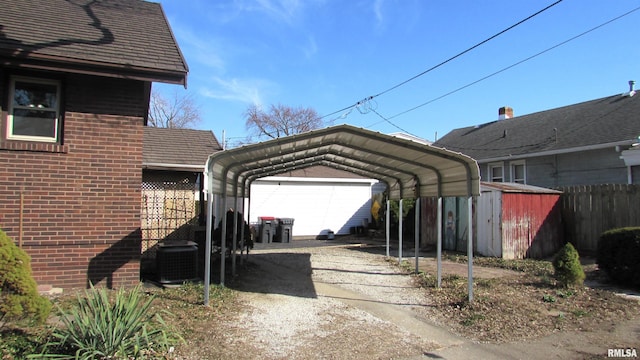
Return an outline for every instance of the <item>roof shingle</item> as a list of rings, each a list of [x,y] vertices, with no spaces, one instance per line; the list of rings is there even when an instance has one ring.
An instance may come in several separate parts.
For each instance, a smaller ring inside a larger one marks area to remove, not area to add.
[[[475,159],[479,160],[544,152],[549,152],[608,144],[627,142],[630,144],[640,136],[640,96],[614,95],[608,97],[503,120],[498,120],[480,125],[455,129],[434,143],[436,146],[463,153]]]
[[[187,64],[180,51],[160,4],[137,0],[75,0],[71,1],[59,0],[0,0],[0,56],[5,64],[27,63],[33,61],[64,64],[68,66],[120,69],[158,77],[158,81],[186,83]],[[162,78],[170,74],[170,78]]]
[[[143,167],[159,169],[160,168],[169,169],[174,168],[178,165],[185,167],[200,168],[204,170],[204,167],[209,155],[222,150],[222,148],[212,131],[202,130],[167,128],[145,127],[143,139]]]

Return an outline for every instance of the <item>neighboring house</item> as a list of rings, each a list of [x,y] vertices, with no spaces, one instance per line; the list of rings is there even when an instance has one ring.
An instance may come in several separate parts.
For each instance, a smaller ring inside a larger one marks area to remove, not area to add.
[[[373,194],[385,191],[384,184],[381,189],[378,180],[363,178],[348,172],[324,166],[314,166],[308,168],[285,173],[275,176],[258,179],[251,185],[250,222],[255,224],[259,222],[259,217],[295,218],[291,233],[296,237],[322,237],[327,236],[329,232],[340,235],[352,233],[353,229],[369,223],[372,219],[371,208]]]
[[[85,287],[90,283],[99,283],[111,287],[132,285],[140,280],[141,211],[140,190],[143,161],[143,134],[148,112],[152,81],[185,85],[188,68],[175,40],[160,4],[134,0],[67,1],[63,0],[0,0],[0,105],[0,225],[31,257],[34,277],[39,284],[65,288]]]
[[[627,152],[633,143],[637,143],[640,132],[640,95],[634,95],[633,82],[629,82],[631,87],[629,92],[550,110],[514,117],[512,108],[504,107],[499,110],[499,120],[475,126],[455,129],[433,144],[436,146],[463,153],[477,160],[483,182],[512,182],[550,188],[575,185],[640,183],[640,161],[630,159],[635,153]]]
[[[202,176],[208,156],[223,149],[212,131],[203,130],[144,127],[143,155],[141,225],[143,254],[162,240],[194,240],[193,227],[205,224],[204,213],[203,183]]]

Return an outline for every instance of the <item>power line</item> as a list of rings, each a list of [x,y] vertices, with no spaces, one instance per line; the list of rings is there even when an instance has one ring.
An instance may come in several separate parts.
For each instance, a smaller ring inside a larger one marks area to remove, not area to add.
[[[432,71],[453,60],[465,54],[486,43],[507,32],[538,15],[544,12],[563,1],[564,0],[559,0],[554,3],[521,20],[484,40],[438,64],[410,78],[375,95],[367,97],[355,104],[343,108],[321,117],[321,119],[327,117],[346,111],[361,104],[363,102],[369,101],[376,97],[380,96],[389,92]]]
[[[439,96],[421,104],[409,109],[387,118],[385,120],[390,121],[390,120],[427,105],[465,89],[487,79],[497,75],[519,65],[555,49],[581,37],[586,35],[607,25],[624,17],[629,15],[634,12],[640,10],[640,6],[629,11],[581,33],[546,49],[506,67],[492,73],[472,82]]]
[[[403,132],[414,136],[418,138],[420,137],[416,135],[415,135],[400,127],[390,121],[382,115],[375,110],[373,108],[372,111],[373,112],[389,124]]]

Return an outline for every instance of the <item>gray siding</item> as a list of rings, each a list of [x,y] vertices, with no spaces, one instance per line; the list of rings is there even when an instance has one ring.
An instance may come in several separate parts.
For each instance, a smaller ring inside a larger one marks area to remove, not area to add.
[[[626,166],[620,158],[620,154],[612,147],[606,149],[585,151],[581,152],[531,158],[526,158],[526,184],[531,185],[550,188],[563,186],[609,184],[626,184],[628,179]],[[511,182],[509,167],[511,163],[517,159],[504,161],[505,177],[505,182]],[[480,163],[482,181],[489,181],[487,163]],[[640,177],[635,177],[634,182],[640,183]]]

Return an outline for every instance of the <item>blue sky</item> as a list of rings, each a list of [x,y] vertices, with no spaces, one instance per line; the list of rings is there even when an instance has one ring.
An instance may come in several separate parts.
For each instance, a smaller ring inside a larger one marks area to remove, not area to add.
[[[565,0],[539,15],[477,48],[395,89],[390,89],[484,40],[552,4],[556,0],[479,0],[475,1],[419,0],[155,0],[161,3],[190,70],[187,89],[174,85],[154,84],[154,89],[165,94],[191,94],[200,108],[203,119],[198,128],[213,131],[220,141],[225,137],[231,148],[247,136],[244,113],[252,103],[267,108],[273,104],[313,108],[323,117],[371,96],[376,96],[365,105],[324,117],[328,125],[349,124],[383,133],[406,132],[432,141],[453,129],[496,120],[500,106],[511,106],[516,116],[559,107],[628,91],[628,80],[637,80],[640,89],[640,48],[634,34],[640,24],[640,9],[552,50],[473,85],[476,81],[515,64],[639,7],[640,0]],[[440,97],[465,86],[462,90]]]

